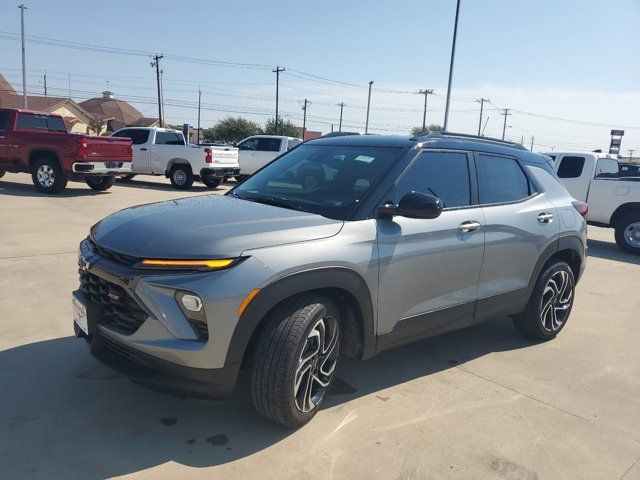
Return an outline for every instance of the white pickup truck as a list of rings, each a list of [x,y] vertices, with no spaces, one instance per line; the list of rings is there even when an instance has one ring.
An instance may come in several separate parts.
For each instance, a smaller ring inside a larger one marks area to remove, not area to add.
[[[148,175],[164,175],[169,178],[173,186],[178,189],[189,189],[195,180],[201,181],[210,188],[217,188],[228,176],[239,176],[238,149],[234,147],[220,146],[207,146],[187,145],[182,132],[170,129],[145,127],[127,127],[114,132],[112,136],[117,137],[127,137],[131,139],[133,152],[132,173],[128,178],[141,174]]]
[[[618,161],[613,155],[589,152],[551,152],[545,154],[553,159],[557,174],[573,197],[588,204],[588,220],[590,224],[607,227],[615,228],[615,240],[619,247],[628,252],[640,255],[640,177],[630,177],[621,175]]]
[[[276,158],[289,150],[302,143],[302,139],[284,136],[262,135],[257,135],[246,138],[237,144],[239,151],[240,179],[244,179]]]

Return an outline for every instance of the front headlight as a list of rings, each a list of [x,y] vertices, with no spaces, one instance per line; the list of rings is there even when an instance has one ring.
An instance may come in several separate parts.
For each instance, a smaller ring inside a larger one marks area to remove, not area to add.
[[[140,267],[166,269],[189,270],[198,270],[203,271],[220,270],[229,268],[240,261],[240,258],[232,258],[230,259],[208,259],[186,260],[160,259],[144,259],[139,263]]]

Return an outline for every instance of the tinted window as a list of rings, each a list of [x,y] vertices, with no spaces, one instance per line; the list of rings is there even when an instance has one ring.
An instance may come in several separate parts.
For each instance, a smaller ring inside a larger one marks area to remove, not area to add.
[[[400,148],[307,145],[303,144],[258,171],[230,193],[246,200],[276,205],[287,208],[315,213],[331,218],[346,219],[402,151]]]
[[[530,188],[528,179],[516,160],[512,158],[481,154],[476,156],[476,163],[478,174],[480,201],[483,204],[487,204],[502,203],[516,201],[526,198],[530,195]]]
[[[469,168],[466,154],[454,152],[422,152],[398,181],[396,189],[396,204],[407,193],[414,191],[431,194],[441,199],[445,207],[458,207],[470,205],[471,201]]]
[[[124,130],[115,133],[111,136],[118,137],[123,137],[132,139],[132,145],[139,145],[144,144],[148,141],[150,130],[132,129]]]
[[[619,172],[619,164],[617,160],[605,158],[601,158],[597,160],[595,176],[599,178],[614,178],[618,176]]]
[[[174,132],[166,132],[158,131],[156,133],[155,144],[162,145],[185,145],[184,140],[182,135],[178,133]]]
[[[561,160],[561,162],[557,173],[560,178],[577,178],[581,176],[583,169],[585,161],[585,157],[569,156],[564,156]]]
[[[259,138],[257,144],[256,150],[261,151],[276,152],[280,151],[281,139],[267,138]]]
[[[255,139],[249,139],[244,141],[239,144],[238,145],[239,150],[249,151],[253,151],[257,150],[259,140],[254,138]]]
[[[54,131],[61,132],[67,132],[62,118],[53,116],[28,114],[20,113],[17,118],[16,127],[17,129],[30,130]]]
[[[8,125],[10,118],[10,112],[6,111],[0,111],[0,130],[5,130],[8,126]]]

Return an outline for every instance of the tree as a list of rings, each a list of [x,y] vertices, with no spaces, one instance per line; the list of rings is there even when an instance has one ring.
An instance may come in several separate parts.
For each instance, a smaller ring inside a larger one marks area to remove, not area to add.
[[[206,141],[214,141],[237,142],[249,136],[260,134],[261,132],[260,126],[256,123],[241,117],[233,117],[229,116],[217,122],[213,128],[203,130],[203,136]]]
[[[442,126],[441,126],[437,124],[431,124],[427,126],[428,129],[431,133],[438,132],[442,131]],[[423,130],[421,126],[419,127],[414,127],[411,132],[412,136],[417,136],[423,133]]]
[[[92,117],[88,124],[88,129],[87,133],[91,133],[92,132],[96,135],[100,135],[105,127],[106,126],[106,122],[104,120],[93,117]]]
[[[278,135],[293,137],[298,137],[300,134],[299,127],[289,120],[279,119],[278,126]],[[263,130],[264,134],[271,135],[276,135],[275,126],[275,117],[267,120],[267,121]]]

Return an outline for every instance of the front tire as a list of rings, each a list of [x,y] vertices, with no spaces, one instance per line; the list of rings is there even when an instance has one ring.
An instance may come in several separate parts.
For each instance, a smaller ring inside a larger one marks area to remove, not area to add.
[[[340,338],[340,320],[338,306],[329,298],[323,295],[309,294],[291,298],[280,305],[269,315],[267,327],[258,340],[251,368],[250,381],[252,403],[259,414],[276,423],[291,428],[299,427],[310,421],[322,406],[333,381],[338,361]]]
[[[547,266],[538,279],[530,299],[524,311],[513,317],[514,326],[524,335],[531,338],[542,340],[553,339],[565,326],[569,318],[572,308],[575,295],[575,281],[573,272],[568,264],[560,260]]]
[[[172,184],[176,189],[185,190],[190,189],[194,181],[194,177],[189,165],[174,165],[171,170],[169,176]]]
[[[42,158],[37,160],[36,160],[32,166],[32,181],[37,190],[46,194],[53,194],[61,192],[66,187],[68,179],[61,169],[57,161],[51,158]]]
[[[209,179],[203,178],[202,181],[206,186],[210,188],[214,188],[214,189],[218,187],[222,184],[223,179],[221,178],[211,178]]]
[[[96,191],[106,191],[114,185],[115,181],[115,176],[111,175],[107,176],[87,177],[85,181],[88,186],[92,189]]]
[[[636,255],[640,255],[640,212],[629,212],[617,221],[615,227],[615,240],[618,246],[625,251]]]

